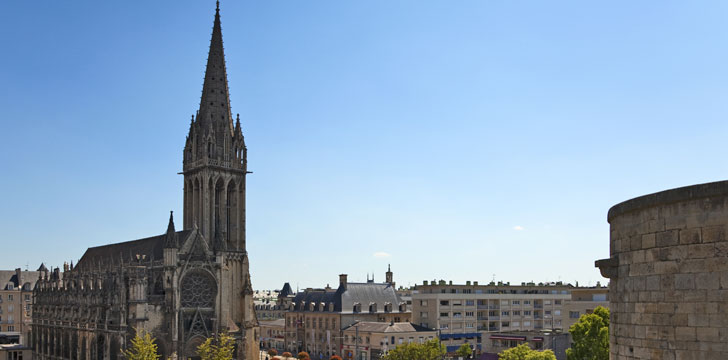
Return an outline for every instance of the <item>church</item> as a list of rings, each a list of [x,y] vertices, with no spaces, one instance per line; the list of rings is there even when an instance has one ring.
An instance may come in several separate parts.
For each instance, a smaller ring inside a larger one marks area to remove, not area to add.
[[[234,119],[231,112],[218,1],[214,22],[199,110],[192,119],[183,152],[184,199],[182,219],[184,229],[177,231],[172,213],[163,234],[136,240],[89,248],[74,267],[73,263],[48,271],[42,271],[33,291],[34,302],[31,329],[26,335],[36,359],[118,360],[133,337],[137,328],[147,331],[155,337],[162,360],[197,358],[196,349],[206,338],[225,331],[235,338],[235,359],[255,359],[260,355],[257,343],[258,323],[254,312],[253,293],[246,249],[245,204],[247,153],[239,117]]]

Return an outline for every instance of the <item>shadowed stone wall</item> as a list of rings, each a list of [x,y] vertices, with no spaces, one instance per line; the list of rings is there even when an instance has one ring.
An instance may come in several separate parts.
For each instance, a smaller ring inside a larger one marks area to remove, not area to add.
[[[608,219],[610,226],[610,258],[595,262],[604,276],[610,278],[609,293],[611,314],[610,349],[612,359],[656,359],[673,360],[696,359],[728,359],[728,241],[725,236],[728,229],[728,180],[674,189],[639,197],[616,205],[609,210]]]

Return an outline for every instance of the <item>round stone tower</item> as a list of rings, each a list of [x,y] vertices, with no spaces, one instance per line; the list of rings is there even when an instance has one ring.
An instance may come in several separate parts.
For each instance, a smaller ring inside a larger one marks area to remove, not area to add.
[[[595,262],[604,277],[610,278],[609,293],[611,315],[610,338],[611,359],[728,359],[728,238],[728,180],[673,189],[639,197],[616,205],[608,211],[610,227],[610,258]]]

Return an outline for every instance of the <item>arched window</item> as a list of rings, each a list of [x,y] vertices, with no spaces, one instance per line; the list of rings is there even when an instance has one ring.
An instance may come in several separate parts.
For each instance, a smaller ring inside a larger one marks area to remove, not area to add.
[[[197,271],[189,274],[184,277],[181,284],[181,303],[182,307],[195,307],[212,308],[214,305],[216,294],[216,284],[213,278],[207,274]]]

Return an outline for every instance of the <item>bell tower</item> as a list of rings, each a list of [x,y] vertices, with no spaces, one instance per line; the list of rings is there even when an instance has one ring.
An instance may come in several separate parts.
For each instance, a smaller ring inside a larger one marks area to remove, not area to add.
[[[230,104],[220,18],[219,1],[216,10],[200,104],[196,116],[192,116],[183,156],[184,194],[184,230],[196,228],[215,250],[245,251],[245,193],[247,166],[247,152],[240,124],[239,116],[233,121]]]

